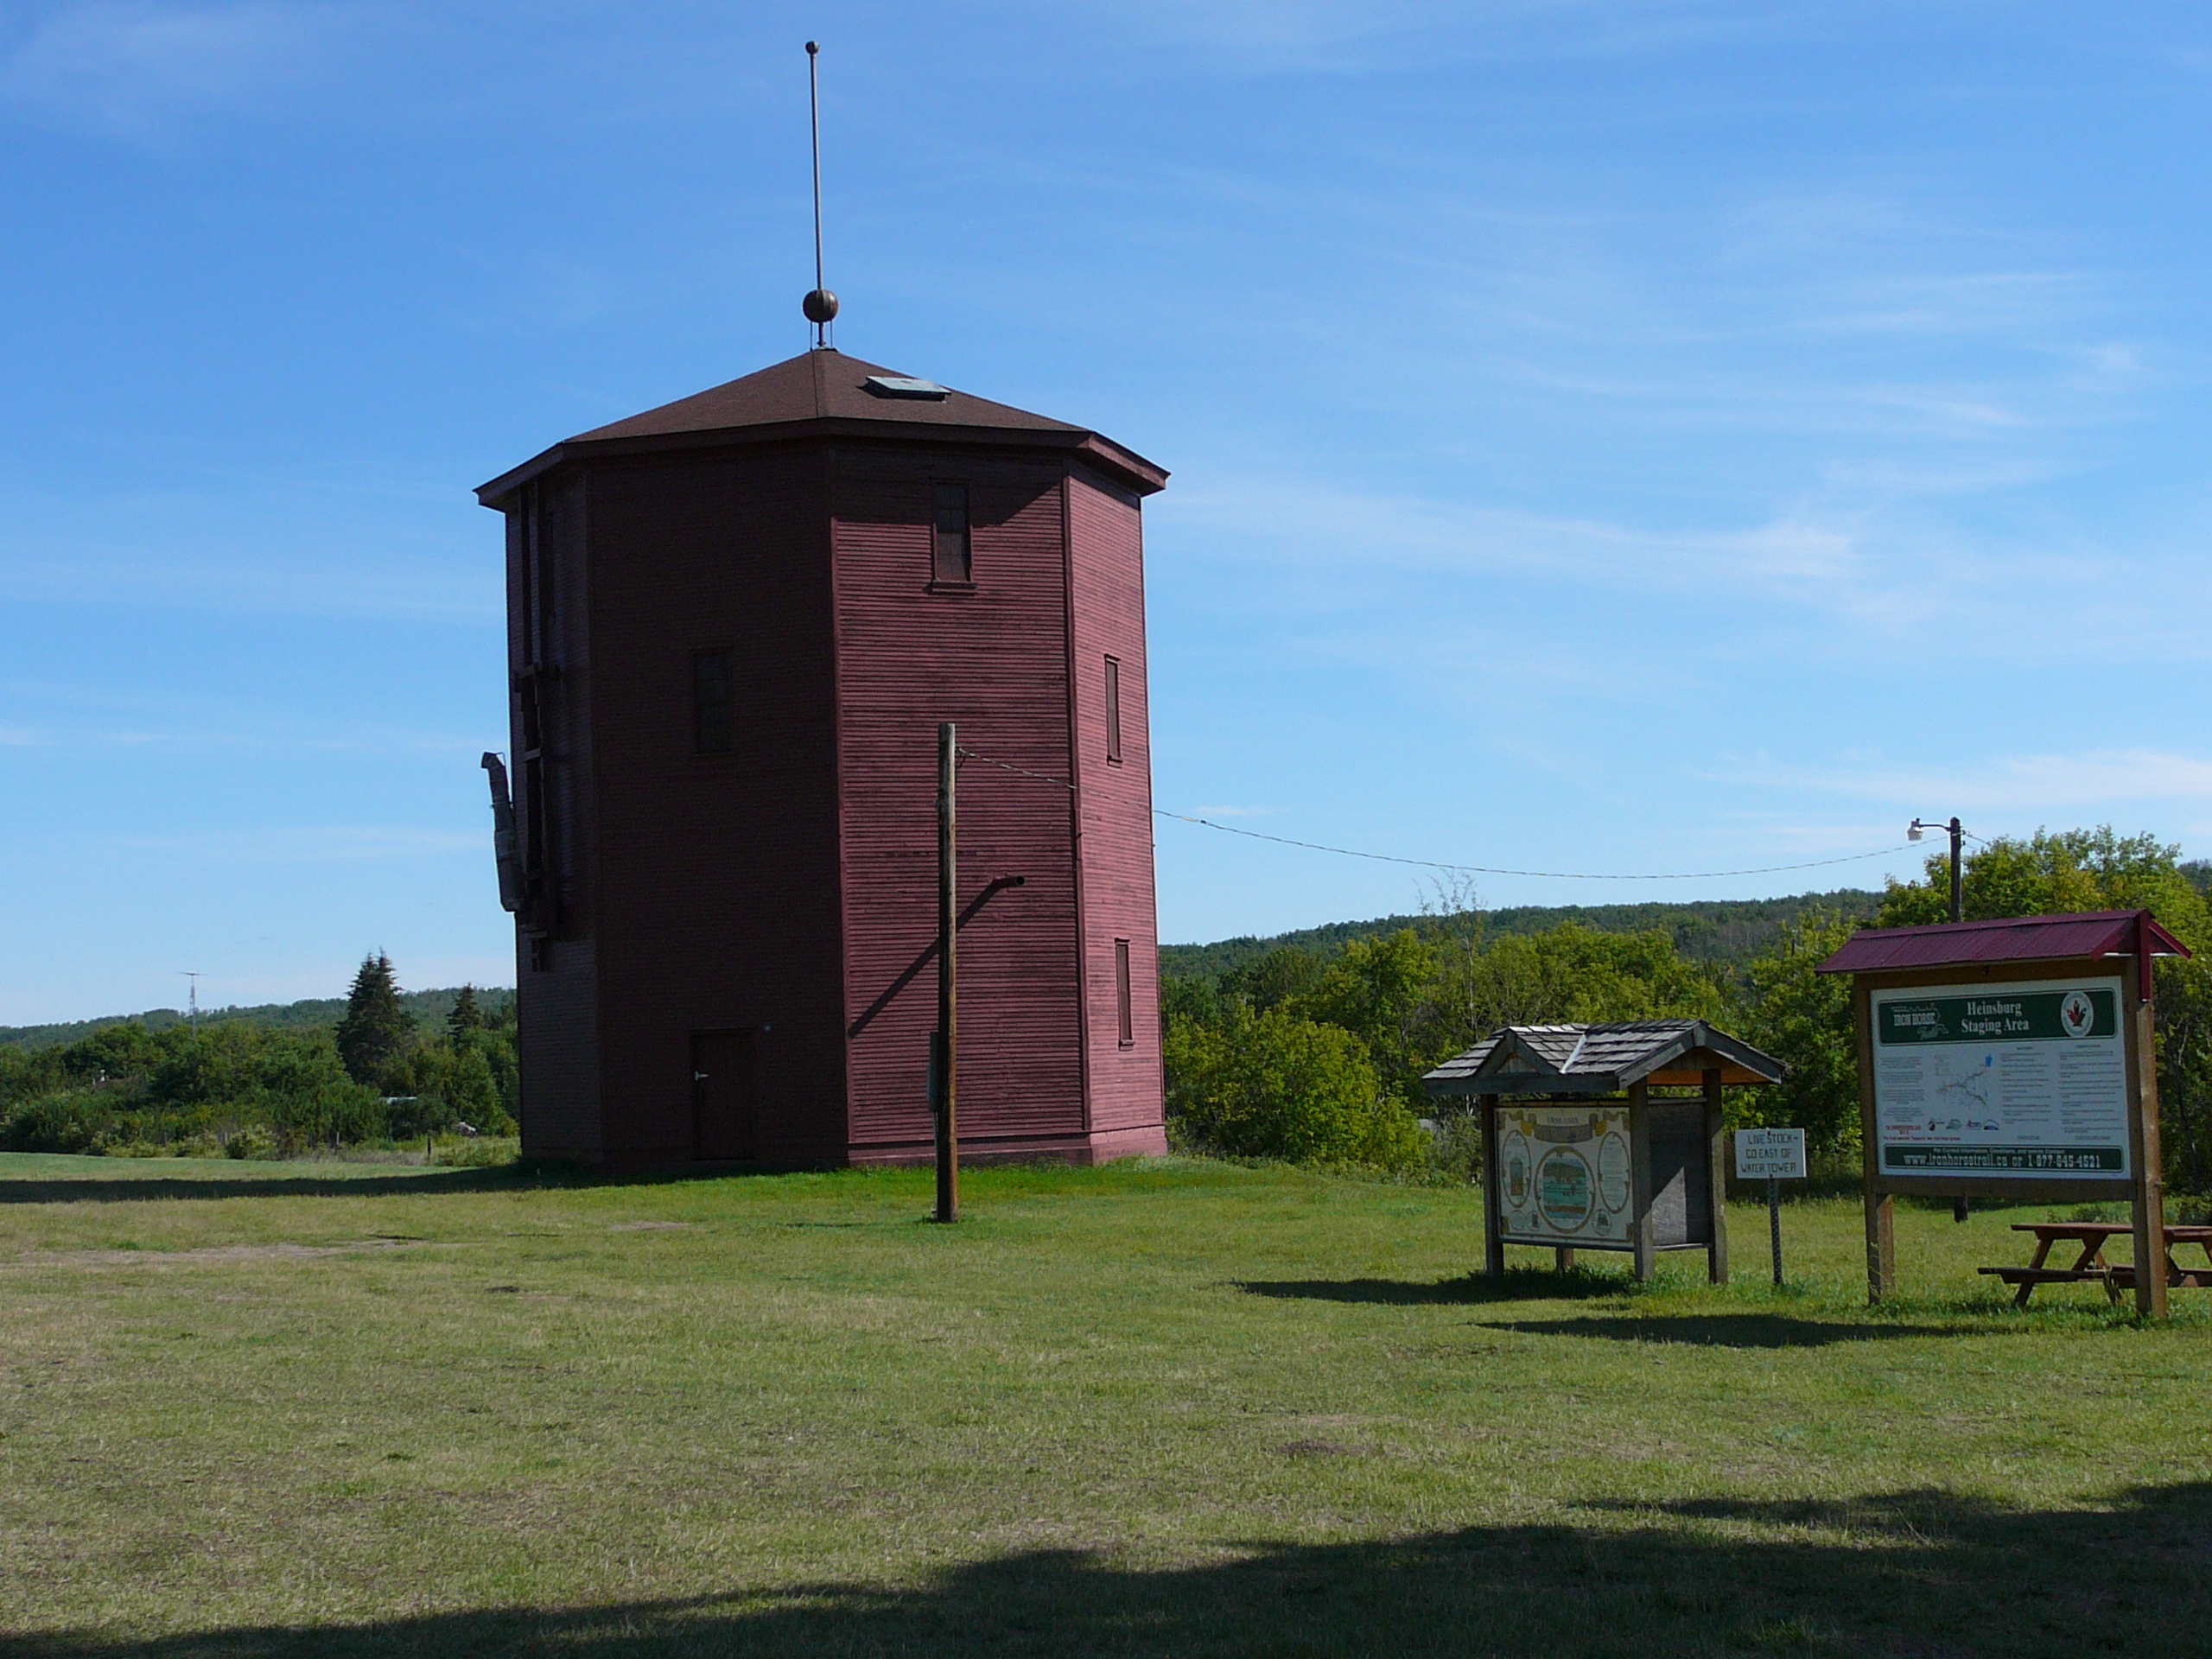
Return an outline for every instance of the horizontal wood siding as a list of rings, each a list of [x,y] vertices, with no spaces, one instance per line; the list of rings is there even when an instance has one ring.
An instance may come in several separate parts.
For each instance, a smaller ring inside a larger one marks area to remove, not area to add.
[[[594,891],[593,791],[585,485],[578,476],[569,474],[547,480],[525,495],[524,510],[511,515],[509,543],[509,664],[512,677],[531,668],[531,607],[535,607],[545,823],[541,826],[554,935],[540,944],[543,966],[534,967],[530,939],[518,938],[518,1029],[524,1145],[533,1154],[595,1157],[601,1152],[596,971],[590,937]],[[524,743],[520,700],[514,698],[510,756],[518,760]],[[531,583],[527,543],[530,515],[536,515],[537,585]],[[522,768],[517,764],[511,781],[521,794]],[[521,815],[525,838],[529,833],[526,800]]]
[[[521,1082],[523,1148],[529,1155],[598,1160],[604,1152],[600,1103],[601,1066],[597,1035],[595,963],[590,941],[554,941],[548,947],[550,967],[533,972],[527,947],[518,954],[518,1045]]]
[[[757,1157],[778,1162],[837,1161],[845,1142],[832,646],[823,456],[798,449],[655,458],[595,467],[591,496],[601,887],[599,934],[607,1159],[637,1163],[689,1160],[693,1154],[690,1033],[740,1029],[755,1032]],[[728,753],[694,753],[692,660],[696,651],[729,651],[734,745]]]
[[[1079,469],[1069,478],[1077,739],[1080,754],[1080,835],[1091,1127],[1100,1154],[1165,1150],[1141,511],[1135,498]],[[1107,759],[1106,658],[1118,662],[1120,761]],[[1116,944],[1128,940],[1132,1044],[1121,1043]]]
[[[960,935],[959,1121],[963,1147],[1082,1150],[1083,1121],[1070,814],[1068,778],[1065,586],[1058,467],[978,457],[853,448],[837,451],[835,538],[838,589],[839,724],[852,1156],[860,1159],[925,1154],[932,1130],[925,1093],[929,1036],[937,1020],[936,737],[940,721],[956,721],[963,747],[1039,775],[1031,779],[971,760],[959,773],[959,890],[963,909],[990,894]],[[931,592],[933,484],[944,479],[969,485],[973,593]],[[990,890],[994,880],[1019,875],[1025,885]]]
[[[593,643],[589,610],[588,481],[573,473],[549,481],[543,488],[540,557],[550,582],[544,596],[543,642],[544,684],[539,695],[545,726],[550,877],[554,893],[554,931],[556,938],[588,938],[592,933],[596,894],[594,755],[593,722]]]

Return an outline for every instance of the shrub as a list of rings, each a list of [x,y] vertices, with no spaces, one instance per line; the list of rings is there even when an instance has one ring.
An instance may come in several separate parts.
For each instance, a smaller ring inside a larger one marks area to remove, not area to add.
[[[276,1136],[264,1125],[250,1123],[235,1129],[223,1144],[224,1154],[235,1160],[271,1160],[280,1155],[280,1147]]]
[[[1181,1139],[1223,1154],[1311,1162],[1344,1161],[1403,1168],[1425,1156],[1422,1134],[1408,1113],[1386,1097],[1365,1045],[1344,1029],[1273,1009],[1256,1015],[1241,1005],[1231,1005],[1219,1026],[1177,1023],[1167,1035],[1169,1117]]]
[[[1431,1121],[1435,1124],[1430,1136],[1429,1163],[1437,1174],[1457,1183],[1473,1184],[1480,1179],[1483,1161],[1480,1117],[1478,1112],[1440,1109]]]
[[[9,1112],[0,1133],[0,1140],[12,1151],[76,1154],[99,1150],[95,1143],[104,1136],[113,1136],[117,1122],[113,1090],[95,1087],[51,1091],[16,1103]]]

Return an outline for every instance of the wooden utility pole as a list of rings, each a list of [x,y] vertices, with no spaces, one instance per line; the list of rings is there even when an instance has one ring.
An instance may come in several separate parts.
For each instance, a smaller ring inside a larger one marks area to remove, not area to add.
[[[2121,1015],[2129,1063],[2131,1094],[2131,1155],[2136,1170],[2132,1209],[2136,1308],[2142,1317],[2164,1320],[2168,1315],[2169,1253],[2167,1249],[2162,1145],[2156,1058],[2152,942],[2145,923],[2150,912],[2139,912],[2135,924],[2136,956],[2131,965],[2133,983],[2125,985]]]
[[[935,1221],[951,1224],[958,1218],[958,1179],[957,1126],[957,898],[956,785],[957,748],[954,722],[939,725],[939,791],[938,799],[939,861],[939,1023],[934,1043],[937,1197]]]

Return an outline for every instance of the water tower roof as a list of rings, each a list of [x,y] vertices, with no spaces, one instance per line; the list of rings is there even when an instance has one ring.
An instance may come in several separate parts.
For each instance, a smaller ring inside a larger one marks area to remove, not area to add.
[[[1166,471],[1095,431],[979,397],[830,350],[812,350],[728,383],[570,437],[477,490],[483,505],[498,507],[521,484],[564,461],[594,455],[820,435],[947,442],[1009,444],[1070,452],[1142,495],[1164,486]]]

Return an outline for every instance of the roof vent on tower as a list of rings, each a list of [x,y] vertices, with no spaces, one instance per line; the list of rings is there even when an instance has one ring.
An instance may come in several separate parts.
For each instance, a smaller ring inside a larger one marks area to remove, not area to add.
[[[869,375],[865,381],[866,387],[875,396],[895,398],[943,400],[950,395],[950,389],[931,381],[917,378],[886,375]]]

